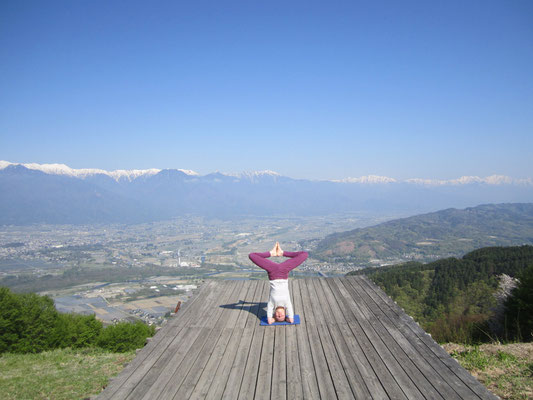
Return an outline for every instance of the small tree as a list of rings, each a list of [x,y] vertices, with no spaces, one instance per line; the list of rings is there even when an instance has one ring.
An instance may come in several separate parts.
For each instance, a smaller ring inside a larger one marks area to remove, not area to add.
[[[513,290],[505,303],[505,313],[506,327],[511,339],[529,341],[533,341],[533,265],[531,265],[520,274],[518,286]]]
[[[25,294],[17,294],[13,293],[7,288],[0,288],[0,353],[4,352],[25,353],[37,353],[51,348],[50,333],[54,327],[58,314],[52,299],[46,296],[40,296],[33,293]]]

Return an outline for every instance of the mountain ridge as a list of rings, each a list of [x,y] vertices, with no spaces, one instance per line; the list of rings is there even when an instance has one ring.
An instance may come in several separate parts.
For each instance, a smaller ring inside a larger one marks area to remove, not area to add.
[[[108,174],[83,171],[74,173],[68,168],[54,166],[43,170],[2,161],[0,170],[0,224],[31,224],[40,223],[63,224],[106,223],[136,223],[167,219],[188,214],[222,218],[233,218],[245,216],[271,217],[296,216],[313,216],[337,214],[356,214],[368,216],[394,215],[398,216],[413,215],[451,207],[462,208],[485,203],[523,203],[533,201],[533,185],[508,183],[500,185],[479,182],[457,185],[422,185],[399,182],[379,184],[363,183],[345,183],[330,181],[316,181],[286,177],[273,171],[260,171],[231,174],[216,172],[205,175],[191,174],[189,170],[168,169],[158,170],[137,170],[122,172],[119,179]]]
[[[329,235],[317,244],[316,257],[324,259],[349,260],[355,262],[367,262],[372,259],[384,260],[398,258],[430,261],[438,258],[461,256],[468,252],[482,247],[533,244],[533,203],[513,203],[509,204],[487,204],[461,209],[452,208],[385,222],[371,227],[361,228]]]
[[[179,171],[187,175],[197,177],[204,177],[216,174],[242,179],[245,178],[252,180],[262,176],[280,177],[284,177],[277,172],[271,170],[253,171],[244,171],[237,173],[226,173],[218,171],[202,175],[195,171],[188,169],[182,169],[170,168],[162,169],[154,168],[125,170],[121,169],[109,171],[103,169],[93,168],[74,169],[64,164],[55,163],[51,164],[25,163],[14,163],[0,159],[0,170],[4,169],[10,166],[19,165],[23,166],[28,169],[41,171],[48,174],[59,175],[64,175],[81,178],[96,175],[106,175],[111,177],[116,180],[124,179],[133,180],[139,177],[155,175],[163,171]],[[504,175],[495,174],[487,177],[471,176],[464,176],[454,179],[434,179],[412,178],[401,180],[385,176],[371,175],[338,179],[320,180],[327,182],[354,184],[392,184],[401,183],[432,186],[477,184],[498,185],[533,185],[533,178],[515,178]],[[294,178],[285,177],[290,179]]]

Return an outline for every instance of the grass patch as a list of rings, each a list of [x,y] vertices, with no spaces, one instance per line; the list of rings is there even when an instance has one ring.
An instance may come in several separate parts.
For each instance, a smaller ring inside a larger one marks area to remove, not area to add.
[[[448,352],[453,357],[466,369],[492,392],[503,399],[533,399],[533,343],[515,343],[503,345],[499,344],[486,344],[479,346],[466,346],[449,343],[443,346]]]
[[[0,356],[0,391],[3,399],[63,399],[67,400],[87,398],[91,395],[100,393],[107,384],[108,379],[116,375],[123,369],[124,365],[132,360],[135,355],[134,351],[126,353],[112,353],[96,348],[74,350],[68,349],[61,349],[34,354],[13,354],[5,353]]]

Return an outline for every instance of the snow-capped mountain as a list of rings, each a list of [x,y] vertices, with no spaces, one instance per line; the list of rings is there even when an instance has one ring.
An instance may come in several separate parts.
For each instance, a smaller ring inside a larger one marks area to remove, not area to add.
[[[421,179],[415,178],[406,180],[406,182],[415,184],[433,186],[458,185],[478,184],[497,185],[533,185],[533,181],[531,178],[523,179],[517,179],[502,175],[493,175],[483,178],[476,176],[463,176],[457,179],[447,180],[441,180]]]
[[[124,222],[136,222],[163,219],[185,214],[231,217],[242,215],[280,216],[285,215],[321,215],[350,212],[373,214],[415,214],[453,207],[461,208],[491,203],[533,202],[533,185],[530,179],[518,180],[503,176],[477,177],[464,177],[454,180],[444,181],[413,179],[402,181],[387,177],[373,175],[336,181],[317,181],[289,178],[271,170],[234,173],[216,172],[204,175],[185,169],[160,169],[107,171],[99,169],[74,169],[62,164],[22,164],[0,161],[0,224]]]
[[[334,182],[349,183],[355,183],[372,184],[395,183],[398,181],[393,178],[385,177],[387,176],[367,175],[369,176],[364,176],[357,178],[350,177],[340,180],[334,180]]]
[[[130,170],[120,170],[108,171],[101,169],[74,169],[64,164],[48,164],[26,163],[20,164],[4,161],[0,161],[0,169],[4,169],[11,165],[21,165],[28,169],[40,171],[47,174],[71,176],[72,177],[85,178],[89,176],[100,175],[105,175],[117,180],[126,179],[131,181],[142,176],[151,176],[159,173],[162,169]],[[183,173],[194,176],[200,175],[194,171],[178,169]]]
[[[408,179],[401,181],[391,177],[374,175],[369,175],[358,177],[350,177],[342,179],[331,180],[331,182],[341,183],[374,184],[404,183],[420,185],[435,186],[478,184],[497,185],[533,185],[533,179],[529,178],[525,179],[517,179],[503,175],[494,175],[483,178],[476,176],[463,176],[456,179],[446,180],[442,180],[415,178]],[[146,177],[155,175],[164,170],[155,168],[140,170],[136,169],[132,170],[120,170],[108,171],[101,169],[74,169],[64,164],[14,163],[0,160],[0,170],[7,168],[9,166],[20,165],[28,169],[41,171],[47,174],[62,175],[80,178],[84,178],[96,175],[105,175],[110,177],[117,181],[124,179],[131,181],[141,177]],[[245,171],[237,173],[217,171],[204,176],[216,177],[217,175],[235,178],[239,180],[247,180],[252,182],[256,182],[266,178],[276,179],[283,178],[279,173],[271,170],[264,170],[262,171]],[[174,171],[179,171],[186,175],[197,178],[202,176],[193,170],[183,169],[171,169]]]

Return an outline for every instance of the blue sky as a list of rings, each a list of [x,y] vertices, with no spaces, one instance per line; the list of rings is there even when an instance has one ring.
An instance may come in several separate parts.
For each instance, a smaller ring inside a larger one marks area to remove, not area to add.
[[[375,2],[253,1],[105,1],[1,1],[0,6],[0,159],[13,162],[63,163],[75,168],[130,169],[159,168],[185,168],[204,174],[215,171],[232,172],[270,169],[294,178],[337,179],[374,174],[400,179],[415,178],[450,179],[465,175],[505,174],[519,179],[533,176],[533,1],[379,1]]]

